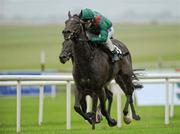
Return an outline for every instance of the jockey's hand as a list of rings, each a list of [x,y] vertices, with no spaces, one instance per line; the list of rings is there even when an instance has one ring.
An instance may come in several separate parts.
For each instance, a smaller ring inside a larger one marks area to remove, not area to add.
[[[92,23],[89,19],[87,22],[86,20],[84,27],[85,25],[85,29],[89,29],[92,25]]]

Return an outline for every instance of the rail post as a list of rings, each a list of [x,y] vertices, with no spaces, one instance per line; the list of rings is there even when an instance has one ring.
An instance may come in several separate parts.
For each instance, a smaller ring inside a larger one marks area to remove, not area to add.
[[[43,104],[44,98],[44,86],[42,85],[40,85],[39,98],[39,116],[38,123],[41,127],[43,120],[43,108],[44,102]]]
[[[17,82],[17,91],[16,89],[17,93],[17,102],[16,115],[16,131],[19,133],[21,130],[21,84],[19,80]]]
[[[165,125],[168,125],[169,123],[169,83],[168,78],[166,78],[166,82],[165,83],[166,87],[165,98]]]
[[[171,119],[174,115],[174,83],[172,83],[171,96],[171,100],[170,113],[170,114]]]
[[[66,88],[67,92],[66,90],[66,121],[67,119],[66,125],[66,129],[71,129],[71,85],[70,81],[67,81]]]

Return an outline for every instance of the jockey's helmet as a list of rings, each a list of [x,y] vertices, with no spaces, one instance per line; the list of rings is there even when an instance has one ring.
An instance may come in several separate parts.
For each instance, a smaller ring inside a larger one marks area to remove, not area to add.
[[[86,8],[82,10],[81,11],[80,16],[82,20],[90,20],[94,19],[94,14],[92,10],[87,8]]]

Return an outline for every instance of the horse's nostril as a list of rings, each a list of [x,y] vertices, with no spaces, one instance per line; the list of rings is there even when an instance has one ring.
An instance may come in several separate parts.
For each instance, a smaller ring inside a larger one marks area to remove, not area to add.
[[[64,56],[60,56],[61,59],[63,59],[67,57],[63,55]]]
[[[65,60],[66,58],[66,56],[64,55],[60,55],[59,58],[61,60]]]
[[[59,54],[59,58],[63,58],[65,56],[61,54],[60,56]]]

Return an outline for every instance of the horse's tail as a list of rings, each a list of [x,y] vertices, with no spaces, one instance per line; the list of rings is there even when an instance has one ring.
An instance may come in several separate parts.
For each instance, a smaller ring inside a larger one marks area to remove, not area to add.
[[[144,69],[135,69],[133,70],[132,79],[133,80],[133,86],[134,86],[134,89],[142,89],[143,88],[143,85],[139,83],[139,78],[138,78],[138,75],[141,75],[141,72],[137,72],[137,71],[144,71]],[[136,72],[137,72],[137,73]]]

